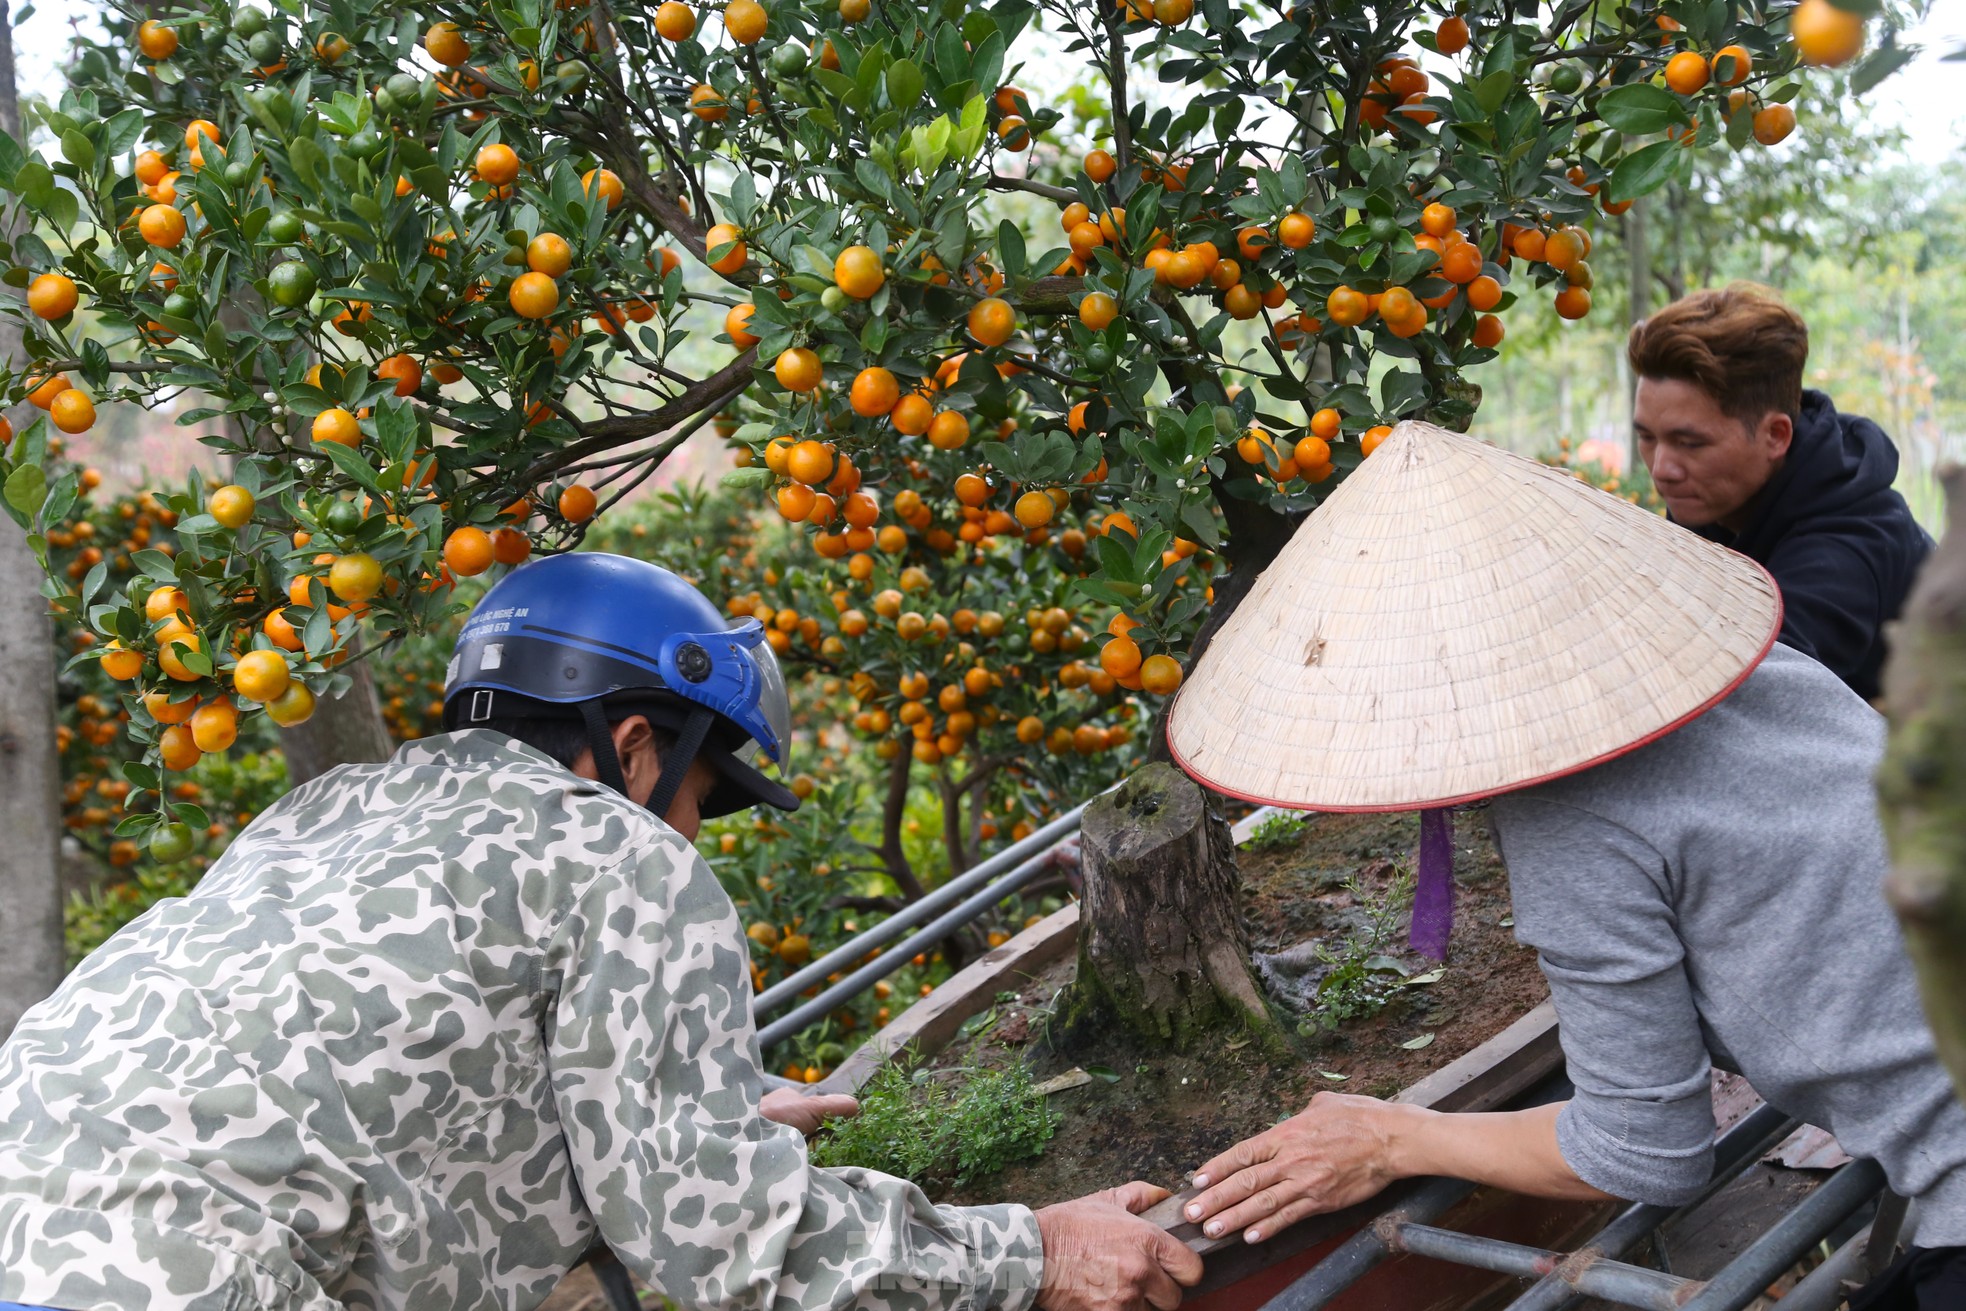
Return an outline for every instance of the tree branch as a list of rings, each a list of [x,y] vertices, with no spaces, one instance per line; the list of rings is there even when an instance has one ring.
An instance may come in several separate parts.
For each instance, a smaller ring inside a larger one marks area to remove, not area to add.
[[[1079,198],[1077,193],[1070,189],[1040,182],[1031,179],[1004,175],[992,174],[987,184],[990,189],[1002,191],[1023,191],[1050,199],[1062,204],[1067,204]]]
[[[580,426],[583,437],[534,462],[518,479],[519,486],[532,487],[562,469],[585,458],[668,430],[694,416],[722,405],[749,385],[756,352],[754,348],[746,350],[718,372],[690,387],[674,399],[657,409]],[[676,434],[671,443],[651,454],[664,454],[690,434],[686,429]]]
[[[1107,18],[1110,35],[1106,70],[1110,89],[1116,159],[1120,170],[1125,170],[1132,160],[1132,148],[1126,91],[1126,57],[1123,28],[1129,9],[1123,3],[1117,10],[1109,13]]]
[[[905,817],[912,762],[906,743],[889,767],[888,791],[883,803],[882,838],[878,853],[882,858],[888,874],[908,902],[918,901],[926,892],[907,859],[902,842],[902,827]]]

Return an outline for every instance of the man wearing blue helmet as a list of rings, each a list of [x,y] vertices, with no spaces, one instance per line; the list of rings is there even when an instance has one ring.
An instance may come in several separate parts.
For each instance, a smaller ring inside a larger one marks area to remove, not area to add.
[[[649,1284],[686,1309],[891,1307],[908,1311],[1168,1311],[1201,1271],[1193,1252],[1134,1214],[1165,1194],[1142,1183],[1033,1214],[1023,1207],[937,1208],[908,1182],[866,1171],[812,1168],[801,1136],[825,1105],[765,1100],[745,947],[734,906],[691,845],[702,816],[797,800],[751,763],[755,752],[783,765],[789,724],[783,684],[755,622],[732,629],[695,589],[653,564],[583,553],[524,565],[490,590],[465,626],[448,677],[445,734],[405,745],[388,764],[343,767],[293,790],[243,831],[190,897],[161,903],[94,954],[0,1046],[0,1302],[69,1311],[376,1311],[535,1307],[584,1254],[604,1243]]]

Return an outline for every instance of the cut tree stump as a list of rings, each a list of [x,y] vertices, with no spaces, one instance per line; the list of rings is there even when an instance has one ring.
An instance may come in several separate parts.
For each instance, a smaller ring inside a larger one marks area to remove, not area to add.
[[[1248,968],[1248,945],[1235,904],[1239,883],[1229,825],[1210,807],[1202,789],[1171,765],[1155,762],[1085,809],[1081,835],[1083,890],[1077,975],[1062,1010],[1067,1044],[1118,1025],[1147,1045],[1190,1049],[1203,1037],[1247,1028],[1280,1054],[1289,1047]]]

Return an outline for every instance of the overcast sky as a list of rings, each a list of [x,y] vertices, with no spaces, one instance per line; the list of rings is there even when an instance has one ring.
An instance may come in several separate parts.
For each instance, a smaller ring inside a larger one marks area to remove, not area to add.
[[[1909,39],[1927,46],[1926,53],[1871,93],[1876,114],[1883,122],[1900,124],[1909,134],[1908,151],[1917,162],[1933,164],[1966,147],[1966,98],[1957,93],[1966,72],[1966,61],[1941,61],[1939,54],[1966,48],[1966,4],[1940,0],[1937,10]],[[37,0],[28,21],[15,29],[17,66],[22,92],[53,96],[60,92],[60,69],[47,54],[64,49],[73,24],[92,22],[100,7],[94,0]]]

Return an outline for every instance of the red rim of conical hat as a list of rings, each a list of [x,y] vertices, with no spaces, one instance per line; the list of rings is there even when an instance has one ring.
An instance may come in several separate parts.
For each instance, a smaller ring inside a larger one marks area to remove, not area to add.
[[[1425,423],[1405,422],[1309,517],[1212,639],[1172,705],[1167,729],[1170,752],[1185,771],[1218,791],[1259,803],[1323,811],[1410,810],[1457,804],[1573,773],[1634,749],[1695,718],[1731,693],[1764,657],[1782,627],[1780,591],[1762,566],[1555,468]]]

